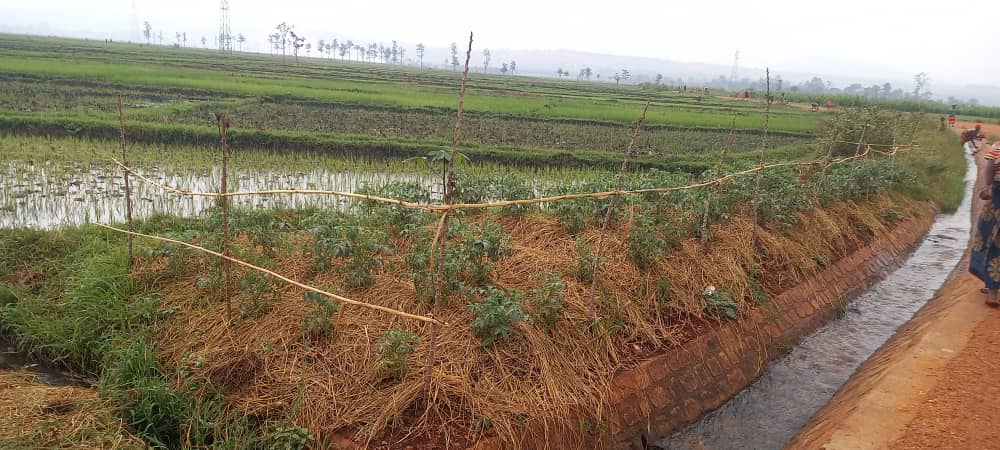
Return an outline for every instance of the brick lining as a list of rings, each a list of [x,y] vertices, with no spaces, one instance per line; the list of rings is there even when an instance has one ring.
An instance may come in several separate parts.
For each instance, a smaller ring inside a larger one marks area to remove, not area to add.
[[[644,435],[653,440],[666,436],[717,408],[761,376],[767,362],[781,356],[781,350],[789,347],[836,316],[837,308],[861,294],[903,262],[908,253],[920,243],[933,222],[935,211],[928,207],[919,216],[899,222],[890,232],[774,298],[771,306],[755,310],[746,318],[738,322],[724,322],[717,329],[641,363],[637,367],[617,374],[612,385],[613,390],[624,390],[628,394],[612,393],[613,402],[609,419],[612,447],[618,449],[641,449],[640,438]],[[637,418],[633,412],[648,398],[653,406],[647,415]],[[638,380],[653,380],[648,385]]]

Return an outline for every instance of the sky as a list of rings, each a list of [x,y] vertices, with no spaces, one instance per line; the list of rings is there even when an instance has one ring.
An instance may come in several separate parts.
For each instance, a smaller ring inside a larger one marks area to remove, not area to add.
[[[935,83],[1000,85],[1000,40],[991,37],[991,23],[1000,17],[1000,2],[981,0],[964,1],[959,8],[950,3],[891,0],[839,0],[831,3],[806,0],[775,0],[753,3],[729,0],[675,2],[670,0],[586,1],[505,0],[501,1],[412,0],[358,1],[302,0],[268,1],[230,0],[232,31],[248,36],[248,49],[266,51],[266,35],[281,21],[292,24],[312,41],[326,36],[388,42],[394,39],[404,43],[441,47],[466,39],[470,30],[476,34],[474,49],[563,49],[732,66],[734,53],[739,50],[741,67],[769,68],[773,70],[872,77],[878,79],[907,79],[917,72],[930,73],[932,90]],[[130,37],[133,0],[0,0],[0,29],[80,37]],[[138,25],[148,20],[169,42],[177,31],[187,31],[190,42],[208,35],[209,46],[218,29],[219,0],[134,0]]]

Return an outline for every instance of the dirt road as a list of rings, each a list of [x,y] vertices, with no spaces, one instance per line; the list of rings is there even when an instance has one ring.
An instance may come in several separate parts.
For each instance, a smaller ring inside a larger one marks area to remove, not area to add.
[[[967,273],[967,259],[963,259],[953,275],[930,302],[881,349],[859,369],[824,409],[820,411],[787,447],[798,449],[1000,449],[1000,357],[1000,311],[985,307],[981,282]],[[985,133],[994,139],[1000,135],[1000,126],[984,124]],[[983,202],[973,201],[974,219]],[[974,125],[961,122],[956,130]]]

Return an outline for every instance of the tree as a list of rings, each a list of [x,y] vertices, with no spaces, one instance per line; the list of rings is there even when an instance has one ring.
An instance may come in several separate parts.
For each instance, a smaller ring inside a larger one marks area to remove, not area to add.
[[[296,65],[298,65],[298,54],[300,49],[306,45],[305,42],[306,38],[303,36],[299,36],[290,30],[289,32],[291,40],[290,40],[293,50],[294,58],[295,56]]]
[[[563,70],[560,66],[557,70],[557,76],[561,79],[563,75]]]
[[[246,41],[246,37],[241,33],[240,32],[237,36],[237,42],[239,45],[239,51],[242,52],[242,46]]]
[[[151,45],[152,29],[152,28],[151,24],[147,21],[145,21],[144,24],[143,30],[143,34],[145,38],[147,41],[147,45]]]
[[[201,39],[201,42],[203,46],[203,49],[207,49],[207,39],[204,35]]]
[[[588,80],[590,80],[593,74],[592,68],[591,67],[587,67],[583,69],[583,73],[584,77]]]
[[[186,47],[186,42],[187,40],[186,36],[186,32],[183,32],[182,35],[183,46]]]
[[[340,44],[339,51],[339,55],[343,61],[348,52],[348,45],[345,41]]]
[[[505,74],[508,72],[509,68],[509,66],[507,62],[503,62],[501,66],[500,71],[501,74]]]
[[[517,67],[516,61],[512,60],[510,63],[510,69],[511,73],[514,73],[516,71],[516,67]]]
[[[321,39],[321,40],[318,41],[317,45],[317,49],[320,56],[321,57],[325,50],[326,46],[325,41]]]
[[[176,44],[177,48],[181,46],[181,33],[179,32],[175,32]]]
[[[159,31],[157,34],[159,45],[163,46],[163,35],[162,31]]]
[[[279,33],[274,33],[268,36],[268,41],[271,45],[272,53],[276,53],[281,50],[281,37]]]
[[[488,73],[488,68],[490,61],[491,57],[491,53],[489,49],[487,48],[488,49],[484,49],[482,53],[483,55],[484,73]]]
[[[305,45],[305,49],[307,54],[307,58],[311,56],[311,50],[312,46],[310,43],[306,43]]]
[[[349,59],[350,57],[350,51],[354,49],[354,44],[352,40],[347,40],[346,43],[346,52]]]
[[[421,69],[422,68],[422,64],[426,48],[425,48],[424,44],[420,43],[418,43],[415,48],[416,54],[418,58],[420,65]]]
[[[361,61],[364,59],[365,51],[365,46],[361,44],[355,44],[354,49],[358,54],[358,60]]]
[[[622,69],[621,72],[621,77],[622,81],[627,81],[630,77],[631,76],[630,72],[626,69]]]
[[[915,84],[913,92],[913,96],[917,98],[922,98],[925,94],[921,94],[928,85],[930,80],[929,75],[925,72],[920,72],[914,76],[914,82]]]
[[[661,84],[661,83],[663,79],[663,75],[661,74],[657,74],[655,78],[655,82],[657,85]]]
[[[613,78],[616,82],[616,84],[620,84],[620,82],[622,79],[622,77],[620,73],[616,73]]]
[[[281,49],[283,60],[285,58],[289,42],[289,35],[291,34],[293,26],[289,26],[285,21],[276,26],[277,33],[277,37],[276,41],[277,47]]]
[[[333,39],[331,47],[332,52],[338,52],[340,47],[339,48],[339,43],[337,39],[335,39],[337,38]],[[333,53],[333,55],[336,55],[336,53]]]
[[[451,55],[450,62],[454,72],[456,70],[459,64],[458,57],[458,50],[457,43],[452,42],[450,46],[450,51]]]

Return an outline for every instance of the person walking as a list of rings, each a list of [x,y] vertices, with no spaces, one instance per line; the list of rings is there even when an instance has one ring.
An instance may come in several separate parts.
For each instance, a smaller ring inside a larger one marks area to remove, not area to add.
[[[984,139],[985,137],[981,131],[982,125],[977,123],[973,129],[963,131],[961,135],[961,139],[964,149],[970,154],[978,153],[979,149],[975,141]]]
[[[957,112],[956,105],[952,104],[948,112],[948,123],[950,127],[954,127],[956,123]]]
[[[978,222],[976,231],[973,235],[972,250],[970,257],[969,272],[984,282],[987,297],[986,304],[992,307],[1000,307],[1000,299],[998,299],[998,290],[1000,290],[1000,243],[997,239],[1000,230],[1000,182],[995,182],[1000,174],[1000,150],[995,143],[983,156],[985,163],[980,176],[986,185],[979,194],[979,198],[987,202],[982,208]]]

